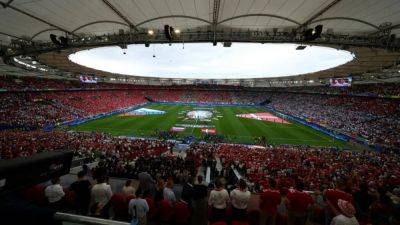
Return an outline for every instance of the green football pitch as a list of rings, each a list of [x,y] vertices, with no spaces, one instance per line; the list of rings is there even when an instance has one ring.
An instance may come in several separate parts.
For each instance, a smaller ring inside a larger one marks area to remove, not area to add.
[[[266,112],[265,109],[256,106],[252,107],[222,106],[207,107],[203,106],[174,105],[160,104],[151,104],[142,107],[152,109],[165,111],[164,115],[127,116],[115,115],[87,122],[70,128],[71,130],[89,132],[100,132],[107,133],[117,136],[153,137],[157,136],[158,131],[168,131],[173,127],[186,127],[184,131],[177,133],[177,137],[193,136],[200,140],[204,138],[200,127],[204,126],[216,130],[217,134],[225,141],[233,143],[252,144],[257,144],[260,137],[264,136],[269,144],[276,145],[302,145],[332,147],[344,148],[348,147],[346,143],[333,138],[313,129],[294,122],[287,124],[277,123],[246,118],[240,118],[235,115],[240,114],[245,114]],[[212,117],[205,121],[201,121],[187,118],[187,113],[194,110],[204,110],[212,112]]]

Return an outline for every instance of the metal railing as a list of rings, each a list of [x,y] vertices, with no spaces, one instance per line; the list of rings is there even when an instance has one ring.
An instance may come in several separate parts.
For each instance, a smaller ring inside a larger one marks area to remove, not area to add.
[[[94,225],[130,225],[128,224],[130,223],[111,220],[97,218],[72,214],[66,213],[57,212],[54,216],[54,219],[58,221],[71,223],[74,224]]]

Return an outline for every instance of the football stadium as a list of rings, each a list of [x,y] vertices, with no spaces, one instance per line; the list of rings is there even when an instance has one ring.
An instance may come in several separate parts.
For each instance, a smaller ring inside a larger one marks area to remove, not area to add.
[[[400,0],[58,0],[0,0],[0,225],[106,225],[398,225],[400,221]]]

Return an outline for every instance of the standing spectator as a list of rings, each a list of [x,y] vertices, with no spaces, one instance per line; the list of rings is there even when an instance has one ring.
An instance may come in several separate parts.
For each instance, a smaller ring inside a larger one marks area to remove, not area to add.
[[[60,184],[60,178],[58,177],[54,177],[56,178],[51,179],[51,185],[45,188],[44,193],[45,191],[45,195],[49,203],[50,207],[51,207],[58,210],[62,209],[64,200],[65,192],[64,192],[62,187]]]
[[[126,196],[134,195],[135,193],[135,189],[132,185],[132,180],[127,180],[125,183],[125,184],[122,189],[122,194],[124,194]]]
[[[193,200],[197,200],[206,198],[207,196],[208,188],[206,184],[203,180],[203,176],[199,175],[197,178],[196,182],[193,187]]]
[[[75,209],[77,214],[86,215],[88,214],[88,212],[90,201],[90,191],[91,183],[86,179],[85,178],[85,173],[84,171],[80,171],[77,176],[78,177],[77,181],[73,182],[70,186],[69,190],[74,192],[75,194]]]
[[[211,191],[208,203],[212,208],[211,215],[211,219],[209,219],[213,222],[220,221],[224,221],[225,219],[226,213],[226,209],[229,202],[229,195],[226,189],[224,188],[222,183],[220,179],[217,179],[215,183],[215,189]]]
[[[206,201],[208,189],[204,182],[203,183],[203,178],[200,174],[197,178],[195,183],[193,187],[193,195],[192,197],[193,211],[191,219],[191,224],[198,225],[208,224],[207,223],[207,199]]]
[[[303,191],[303,183],[299,182],[296,183],[296,189],[298,190],[289,190],[289,192],[287,196],[288,202],[288,224],[291,225],[296,224],[300,225],[304,225],[306,223],[308,216],[308,214],[314,202],[314,201],[311,196],[307,193]]]
[[[113,194],[109,201],[108,202],[103,208],[101,213],[103,218],[110,218],[110,212],[112,212],[112,218],[115,220],[127,221],[129,220],[128,209],[128,205],[130,198],[128,201],[128,197],[123,194],[116,193],[118,194]],[[135,196],[133,195],[134,196],[129,196],[131,197]]]
[[[336,210],[336,208],[332,203],[328,201],[328,206],[335,212],[336,216],[332,219],[331,224],[332,225],[359,225],[358,221],[354,215],[355,213],[355,209],[351,203],[347,201],[340,199],[339,199],[337,204],[339,209],[340,210]]]
[[[147,214],[149,211],[149,207],[145,199],[142,198],[142,193],[138,191],[136,193],[136,198],[129,201],[129,214],[132,215],[132,223],[130,224],[146,225],[147,223]]]
[[[189,223],[190,215],[191,214],[190,211],[189,207],[187,203],[181,199],[174,204],[174,213],[175,211],[174,220],[175,224],[183,225],[187,225]]]
[[[349,194],[344,191],[344,184],[342,181],[338,181],[337,183],[336,181],[336,188],[334,189],[329,189],[324,192],[324,195],[327,201],[329,201],[332,205],[338,209],[338,200],[340,199],[345,200],[351,203],[353,203],[353,199],[352,195]],[[328,208],[326,209],[326,213],[325,220],[326,218],[325,224],[328,225],[329,221],[332,219],[334,214],[330,208]]]
[[[173,187],[173,183],[172,179],[169,179],[167,182],[167,183],[164,189],[163,190],[163,199],[169,201],[171,205],[176,201],[176,198],[174,193],[172,189]]]
[[[183,186],[182,191],[181,199],[187,203],[188,203],[189,207],[191,207],[193,195],[193,181],[192,177],[188,177],[186,180],[186,181]]]
[[[155,201],[158,202],[162,200],[163,200],[164,196],[163,197],[164,186],[165,188],[165,183],[163,179],[159,178],[158,180],[157,178],[157,184],[155,194]]]
[[[183,190],[183,187],[181,183],[182,182],[182,178],[178,178],[176,183],[175,181],[174,184],[172,188],[173,191],[177,201],[181,199]]]
[[[366,182],[364,182],[359,185],[359,189],[358,191],[354,193],[355,206],[356,210],[358,216],[365,216],[368,212],[369,208],[373,201],[373,198],[369,192],[368,185]]]
[[[281,195],[279,191],[275,189],[276,185],[276,183],[274,179],[269,179],[269,189],[264,189],[262,193],[260,195],[260,225],[264,225],[266,224],[271,225],[275,225],[277,210],[278,205],[281,203]]]
[[[91,190],[91,198],[93,203],[99,203],[103,206],[108,203],[113,193],[112,192],[110,185],[106,183],[106,180],[104,176],[99,176],[101,177],[97,177],[97,184],[94,185]]]
[[[247,189],[247,184],[245,180],[241,179],[240,179],[238,183],[238,188],[235,189],[231,191],[230,196],[232,207],[232,214],[233,220],[243,221],[247,219],[247,206],[251,196],[251,194]]]
[[[149,191],[150,193],[154,193],[154,186],[155,182],[149,173],[145,171],[138,173],[139,185],[138,190],[139,190],[144,193],[144,192]]]

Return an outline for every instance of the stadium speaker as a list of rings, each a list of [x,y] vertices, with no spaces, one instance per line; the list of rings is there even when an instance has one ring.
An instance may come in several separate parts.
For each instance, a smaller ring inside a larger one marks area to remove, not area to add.
[[[72,161],[73,154],[72,152],[58,151],[50,152],[39,153],[27,158],[22,157],[3,161],[0,162],[0,192],[5,192],[14,190],[20,188],[45,182],[52,178],[64,175],[69,173]]]
[[[304,33],[304,40],[307,41],[312,41],[320,37],[322,33],[323,27],[323,25],[318,25],[313,29],[307,29]]]
[[[164,25],[164,31],[166,39],[170,41],[173,39],[174,29],[174,28],[168,25]]]
[[[395,42],[396,38],[396,34],[391,34],[389,38],[389,42],[391,43]]]
[[[67,47],[68,45],[68,38],[62,36],[58,38],[60,39],[59,40],[62,47]]]
[[[61,46],[61,44],[59,40],[57,40],[57,36],[53,34],[50,34],[50,38],[53,44],[57,46]]]

